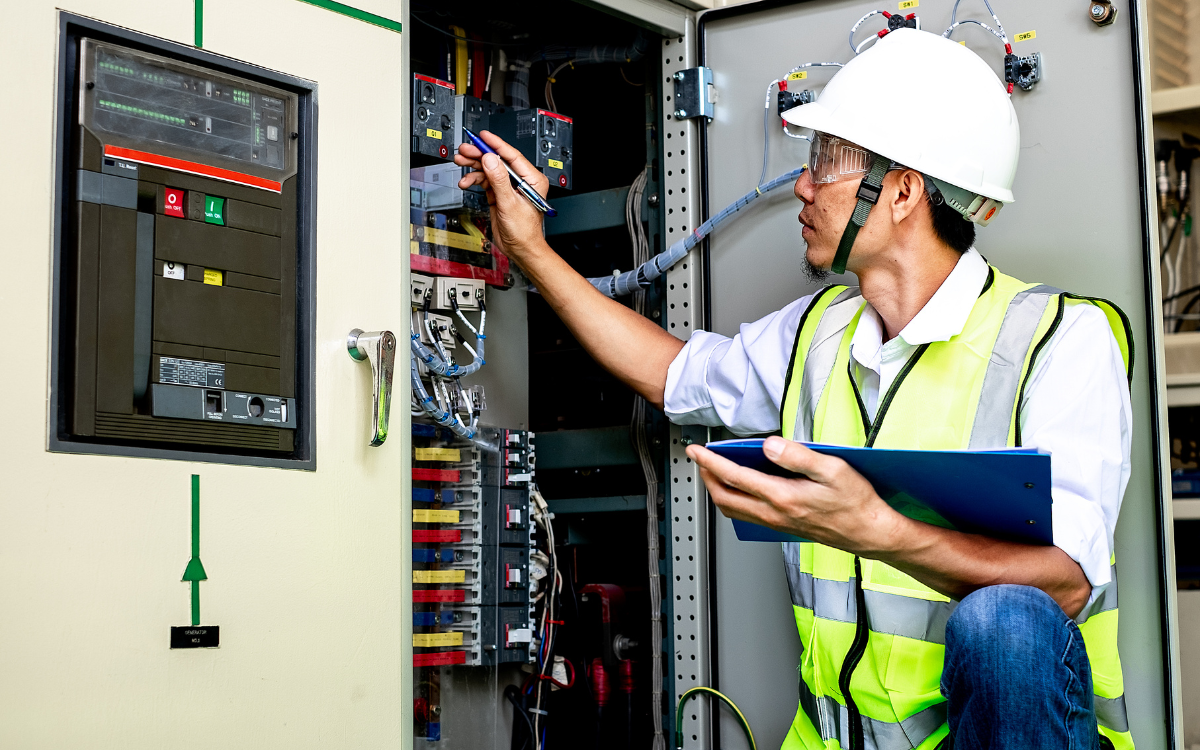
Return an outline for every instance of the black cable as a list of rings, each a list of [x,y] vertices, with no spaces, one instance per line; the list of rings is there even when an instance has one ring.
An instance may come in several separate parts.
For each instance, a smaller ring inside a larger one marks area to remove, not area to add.
[[[1170,296],[1163,297],[1162,301],[1163,303],[1170,302],[1200,291],[1200,284],[1189,288]]]
[[[515,707],[515,713],[523,719],[527,728],[529,738],[534,738],[534,733],[533,726],[528,714],[527,709],[518,702],[516,697],[519,693],[519,689],[514,685],[507,685],[504,690],[504,696]],[[522,743],[523,747],[529,743]]]
[[[1185,307],[1180,314],[1181,316],[1186,315],[1200,300],[1200,294],[1198,294],[1192,298]],[[1178,333],[1180,330],[1184,321],[1184,317],[1180,317],[1175,322],[1173,332]]]
[[[523,46],[522,43],[514,42],[510,43],[492,42],[460,36],[444,30],[433,24],[423,19],[415,13],[410,13],[411,18],[437,32],[454,39],[487,46],[504,47],[514,47]]]

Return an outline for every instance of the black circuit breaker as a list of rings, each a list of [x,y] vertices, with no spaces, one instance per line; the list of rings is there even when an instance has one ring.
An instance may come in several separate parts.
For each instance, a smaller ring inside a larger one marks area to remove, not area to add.
[[[491,115],[490,130],[517,148],[541,171],[550,179],[550,185],[569,190],[573,189],[573,120],[569,117],[540,108],[512,110]]]
[[[412,152],[446,160],[452,160],[456,142],[455,124],[456,114],[454,84],[421,74],[414,74],[412,88]]]
[[[69,131],[64,224],[59,269],[57,420],[57,440],[123,446],[132,451],[161,448],[281,459],[297,456],[299,348],[303,340],[299,275],[306,232],[300,188],[298,95],[187,61],[80,37],[76,71],[63,92],[78,116]]]

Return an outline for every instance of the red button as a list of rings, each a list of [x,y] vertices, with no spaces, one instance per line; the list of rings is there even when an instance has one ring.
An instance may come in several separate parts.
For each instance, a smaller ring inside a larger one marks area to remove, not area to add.
[[[185,192],[182,190],[165,188],[164,211],[165,215],[181,218],[185,218],[184,205]]]
[[[449,151],[446,145],[441,145],[439,148],[439,155],[443,158],[447,158]]]
[[[558,179],[560,186],[565,187],[568,181],[566,174],[560,174]]]

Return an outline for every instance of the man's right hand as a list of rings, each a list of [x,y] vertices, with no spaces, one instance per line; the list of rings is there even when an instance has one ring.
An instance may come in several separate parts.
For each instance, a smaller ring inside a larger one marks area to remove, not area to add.
[[[539,171],[515,148],[496,135],[484,130],[479,135],[499,156],[484,153],[466,140],[461,144],[455,158],[455,164],[476,169],[458,181],[462,190],[477,185],[486,189],[491,213],[493,240],[505,254],[523,266],[537,250],[545,246],[542,228],[542,213],[512,186],[510,177],[500,159],[504,159],[519,176],[545,197],[549,187],[549,180]]]

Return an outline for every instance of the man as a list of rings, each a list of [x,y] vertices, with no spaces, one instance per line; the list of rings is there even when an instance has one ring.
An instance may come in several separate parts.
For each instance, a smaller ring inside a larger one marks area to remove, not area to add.
[[[488,185],[497,239],[595,359],[678,422],[726,426],[738,435],[782,431],[763,445],[769,459],[807,478],[774,478],[730,463],[700,446],[689,446],[713,500],[725,515],[767,525],[816,542],[784,545],[787,575],[802,646],[800,705],[784,748],[823,748],[1130,747],[1117,651],[1113,532],[1129,470],[1131,416],[1127,372],[1132,343],[1123,315],[1112,305],[1017,281],[992,268],[972,247],[976,225],[986,225],[1011,195],[1020,141],[1015,111],[991,69],[970,50],[926,32],[899,29],[838,71],[816,102],[784,113],[788,122],[815,130],[809,169],[795,183],[811,272],[853,270],[861,287],[829,287],[743,328],[734,339],[697,331],[687,344],[591,288],[542,239],[540,215],[512,190],[499,160],[464,146],[457,163],[481,168],[460,183]],[[939,528],[908,519],[886,505],[866,480],[839,459],[812,452],[794,440],[899,448],[972,449],[1024,445],[1053,453],[1054,547],[1030,546]],[[484,137],[516,171],[544,192],[547,181],[511,148],[490,134]]]

